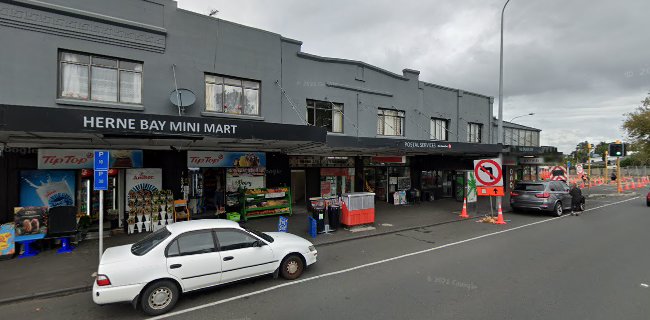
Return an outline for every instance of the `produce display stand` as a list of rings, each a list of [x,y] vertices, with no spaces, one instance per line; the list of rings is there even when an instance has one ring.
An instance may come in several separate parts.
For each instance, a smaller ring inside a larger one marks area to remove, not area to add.
[[[291,195],[289,187],[283,187],[279,188],[263,188],[243,190],[242,194],[241,205],[241,212],[240,216],[243,221],[247,221],[249,218],[253,218],[265,216],[282,215],[288,214],[290,217],[292,213]]]
[[[368,192],[356,192],[354,193],[347,193],[342,195],[343,205],[342,203],[341,224],[348,226],[353,226],[375,223],[375,194]]]

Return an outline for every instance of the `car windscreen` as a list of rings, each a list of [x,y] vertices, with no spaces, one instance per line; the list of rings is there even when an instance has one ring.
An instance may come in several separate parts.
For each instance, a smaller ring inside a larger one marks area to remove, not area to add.
[[[245,228],[245,230],[261,238],[270,243],[274,242],[274,238],[273,238],[267,234],[264,233],[256,230],[255,229]]]
[[[154,248],[172,234],[165,228],[163,228],[158,230],[139,241],[133,244],[131,248],[131,251],[134,255],[141,256],[145,254]]]
[[[528,184],[520,183],[516,185],[514,190],[519,191],[544,191],[545,187],[544,184]]]

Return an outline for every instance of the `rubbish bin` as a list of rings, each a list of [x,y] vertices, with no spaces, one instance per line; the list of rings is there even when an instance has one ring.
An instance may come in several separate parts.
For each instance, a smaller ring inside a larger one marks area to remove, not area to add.
[[[334,231],[339,228],[340,225],[341,207],[337,205],[330,205],[328,209],[328,216],[330,231]]]
[[[319,206],[313,208],[312,216],[317,222],[317,232],[322,234],[325,230],[325,207]]]

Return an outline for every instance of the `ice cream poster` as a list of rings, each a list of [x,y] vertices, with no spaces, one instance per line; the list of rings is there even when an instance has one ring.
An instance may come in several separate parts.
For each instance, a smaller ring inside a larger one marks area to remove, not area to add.
[[[75,197],[74,193],[75,187],[75,171],[71,170],[26,170],[21,171],[20,194],[20,207],[40,207],[75,206]]]
[[[8,223],[6,224],[0,225],[0,257],[13,255],[15,250],[15,225]]]

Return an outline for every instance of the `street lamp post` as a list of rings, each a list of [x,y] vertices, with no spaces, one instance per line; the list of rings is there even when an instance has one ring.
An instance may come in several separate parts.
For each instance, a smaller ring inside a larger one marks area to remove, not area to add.
[[[501,17],[500,40],[500,63],[499,86],[499,91],[498,122],[498,129],[497,131],[498,139],[497,141],[502,147],[504,142],[503,127],[503,37],[504,15],[505,9],[510,0],[507,0],[503,7]],[[497,197],[497,203],[498,207],[502,207],[502,197]],[[499,153],[499,158],[503,164],[503,155],[502,150]]]
[[[532,116],[536,114],[532,112],[527,114],[517,116],[512,118],[509,122],[511,122],[515,119],[528,116]]]

